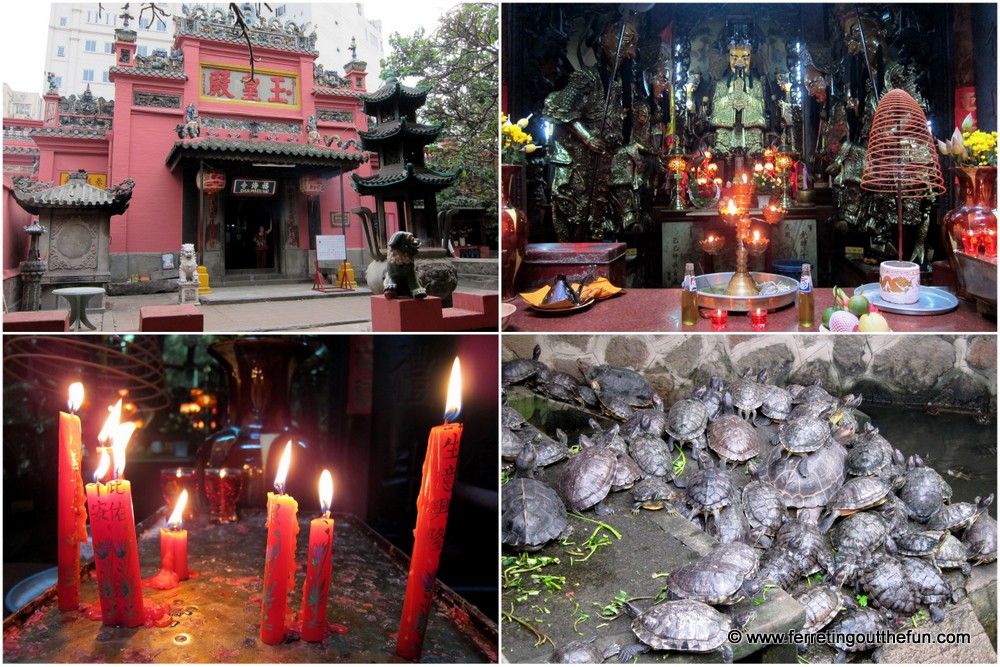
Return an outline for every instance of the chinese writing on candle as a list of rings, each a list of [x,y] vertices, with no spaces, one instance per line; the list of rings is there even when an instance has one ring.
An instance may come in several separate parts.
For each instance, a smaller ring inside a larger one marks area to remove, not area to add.
[[[268,492],[267,517],[268,537],[265,555],[264,585],[260,634],[262,641],[267,644],[278,644],[284,641],[286,634],[286,614],[289,594],[294,584],[294,554],[297,534],[299,530],[297,518],[297,502],[290,496],[284,493],[285,482],[290,464],[292,442],[289,441],[281,458],[274,485],[279,494]]]
[[[320,480],[320,504],[323,515],[311,521],[309,542],[307,572],[303,590],[301,619],[302,623],[301,638],[306,641],[322,641],[327,635],[326,620],[327,605],[331,573],[331,559],[335,521],[329,517],[333,493],[333,480],[329,471],[323,470]]]
[[[60,611],[75,611],[79,605],[80,565],[80,542],[87,542],[85,503],[86,499],[80,467],[82,455],[81,422],[76,413],[82,403],[84,391],[82,383],[73,383],[69,389],[69,413],[59,412],[58,518],[58,565],[57,592]]]

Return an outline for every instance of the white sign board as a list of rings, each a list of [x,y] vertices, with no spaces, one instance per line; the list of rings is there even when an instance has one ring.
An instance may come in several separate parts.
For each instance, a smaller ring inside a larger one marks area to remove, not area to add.
[[[320,235],[316,237],[316,246],[317,260],[322,261],[334,261],[338,260],[342,261],[346,261],[346,238],[342,235]]]

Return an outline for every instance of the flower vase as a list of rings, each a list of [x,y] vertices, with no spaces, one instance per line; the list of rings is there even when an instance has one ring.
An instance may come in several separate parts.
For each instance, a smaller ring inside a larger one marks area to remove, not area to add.
[[[989,166],[980,167],[957,167],[952,170],[959,182],[959,200],[962,205],[946,213],[944,217],[944,227],[947,233],[949,256],[955,252],[992,258],[997,256],[996,234],[997,230],[997,219],[995,214],[996,202],[997,168]]]
[[[234,468],[242,470],[243,483],[239,507],[265,507],[267,491],[272,490],[279,460],[289,439],[295,443],[286,488],[307,490],[315,486],[315,465],[310,464],[316,453],[292,427],[289,412],[290,383],[298,363],[312,354],[312,347],[302,339],[244,337],[221,341],[210,346],[209,353],[224,365],[228,385],[227,400],[227,423],[222,429],[208,436],[197,453],[196,462],[199,477],[203,477],[205,468]]]
[[[511,301],[517,294],[519,273],[523,264],[528,242],[528,220],[525,212],[513,204],[511,194],[515,177],[522,170],[522,165],[502,164],[501,169],[501,274],[502,297],[504,301]]]

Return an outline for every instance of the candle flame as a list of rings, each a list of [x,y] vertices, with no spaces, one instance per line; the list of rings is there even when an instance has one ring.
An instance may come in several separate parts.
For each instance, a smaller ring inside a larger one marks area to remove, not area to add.
[[[93,479],[96,484],[103,479],[111,465],[111,460],[106,448],[100,448],[100,453],[101,457],[97,468],[94,473]]]
[[[75,414],[82,404],[84,395],[84,388],[81,382],[75,382],[70,385],[68,393],[69,393],[68,406],[70,412]]]
[[[131,437],[138,425],[134,422],[127,422],[120,425],[114,435],[113,453],[114,457],[114,469],[115,479],[122,478],[126,460],[125,451]]]
[[[446,423],[457,419],[461,411],[461,368],[459,358],[456,356],[453,366],[450,378],[444,418]]]
[[[331,474],[328,470],[324,469],[321,474],[319,482],[319,490],[320,508],[324,515],[328,515],[331,507],[334,489],[333,479]]]
[[[122,400],[119,400],[113,407],[109,408],[109,416],[99,434],[98,439],[101,444],[105,444],[112,439],[119,426],[122,408]]]
[[[279,494],[284,494],[285,483],[290,464],[290,460],[292,448],[292,441],[289,440],[279,462],[279,466],[274,485]]]
[[[747,174],[744,172],[742,175],[742,180],[745,185],[748,181]]]
[[[182,526],[182,519],[183,513],[188,497],[188,493],[186,489],[184,489],[178,498],[176,506],[169,518],[167,522],[167,527],[174,530],[179,530]]]

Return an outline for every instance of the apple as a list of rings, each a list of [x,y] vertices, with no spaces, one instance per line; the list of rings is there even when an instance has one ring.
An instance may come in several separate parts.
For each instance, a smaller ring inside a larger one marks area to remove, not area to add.
[[[889,325],[885,318],[878,312],[863,314],[859,319],[859,331],[864,332],[886,332],[890,331]]]

